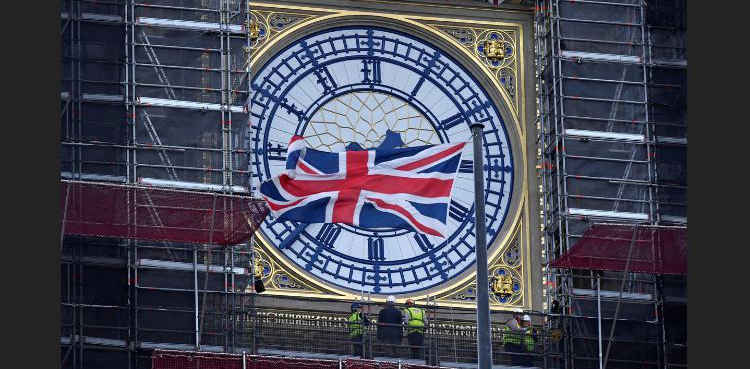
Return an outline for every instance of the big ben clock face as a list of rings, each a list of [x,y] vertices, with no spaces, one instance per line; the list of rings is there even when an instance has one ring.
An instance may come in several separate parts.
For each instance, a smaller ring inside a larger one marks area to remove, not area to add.
[[[512,194],[514,164],[506,128],[498,110],[483,88],[468,71],[442,50],[426,42],[396,31],[365,27],[335,28],[299,39],[270,59],[253,78],[250,111],[253,129],[248,141],[253,157],[251,164],[255,184],[281,173],[285,167],[286,146],[293,134],[303,136],[309,148],[334,152],[359,148],[368,149],[471,141],[470,124],[483,122],[485,196],[488,237],[488,245],[492,245],[506,218]],[[476,241],[474,220],[473,165],[472,146],[465,147],[448,210],[448,235],[442,238],[396,229],[366,229],[343,224],[309,224],[276,220],[269,216],[261,227],[264,237],[302,271],[328,283],[356,293],[361,291],[379,294],[409,294],[446,284],[474,264]]]

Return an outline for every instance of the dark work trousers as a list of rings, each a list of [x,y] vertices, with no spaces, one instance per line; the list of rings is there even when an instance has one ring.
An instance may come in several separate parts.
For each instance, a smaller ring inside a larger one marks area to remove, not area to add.
[[[528,350],[525,349],[524,351],[526,354],[520,356],[520,362],[518,365],[520,366],[533,367],[534,360],[534,356],[530,354]]]
[[[505,352],[517,353],[521,354],[526,352],[525,347],[521,345],[513,343],[505,343],[504,348]],[[521,355],[515,354],[513,355],[508,355],[510,358],[510,364],[516,366],[523,366],[526,359],[526,355]]]
[[[410,359],[423,359],[422,353],[423,337],[423,332],[413,332],[408,334],[408,340],[411,354]]]
[[[363,351],[363,337],[360,333],[360,335],[356,335],[351,337],[353,350],[353,355],[356,356],[362,357]]]
[[[382,351],[385,355],[389,355],[394,358],[400,357],[398,350],[401,344],[401,337],[387,337],[380,340]]]

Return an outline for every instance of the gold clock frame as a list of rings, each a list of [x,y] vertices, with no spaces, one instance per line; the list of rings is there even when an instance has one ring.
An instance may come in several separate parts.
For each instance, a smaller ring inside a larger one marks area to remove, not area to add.
[[[491,302],[491,310],[532,309],[532,258],[531,249],[532,241],[529,191],[531,187],[529,181],[526,121],[527,103],[524,89],[528,88],[525,73],[527,60],[523,22],[494,22],[465,18],[448,18],[419,15],[406,15],[383,11],[356,11],[322,7],[300,6],[252,2],[251,21],[266,29],[264,37],[258,37],[248,50],[248,69],[251,74],[282,48],[302,35],[344,25],[376,25],[386,28],[408,32],[434,43],[450,54],[478,78],[500,111],[508,129],[517,168],[514,177],[514,193],[509,212],[488,257],[489,272],[501,268],[512,269],[521,285],[519,294],[506,303]],[[258,232],[255,238],[261,253],[273,267],[273,275],[266,276],[268,287],[264,294],[345,300],[355,300],[362,296],[320,280],[303,272],[283,255]],[[475,264],[454,278],[447,286],[439,286],[412,294],[399,295],[398,300],[411,299],[436,301],[439,305],[460,308],[474,308],[476,303],[464,293],[475,286]],[[515,51],[504,66],[512,68],[519,87],[517,92],[511,95],[501,83],[498,68],[486,62],[476,50],[476,45],[482,42],[477,35],[486,35],[491,32],[499,33],[506,43],[509,37]],[[516,241],[519,247],[520,262],[515,266],[506,265],[503,255]],[[467,29],[475,35],[474,43],[460,43],[447,29]],[[302,287],[293,289],[282,288],[276,284],[279,272]],[[289,23],[284,27],[273,27],[271,19],[283,19]],[[384,300],[386,296],[373,296],[374,301]]]

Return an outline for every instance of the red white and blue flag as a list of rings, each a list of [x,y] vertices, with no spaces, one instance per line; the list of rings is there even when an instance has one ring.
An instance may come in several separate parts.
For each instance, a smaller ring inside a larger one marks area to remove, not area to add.
[[[267,202],[274,217],[278,219],[308,223],[344,223],[366,228],[388,228],[411,229],[421,233],[444,237],[447,231],[446,221],[453,183],[460,163],[465,142],[415,147],[341,152],[337,153],[324,152],[305,148],[303,137],[294,136],[289,145],[285,172],[261,184],[260,192]]]

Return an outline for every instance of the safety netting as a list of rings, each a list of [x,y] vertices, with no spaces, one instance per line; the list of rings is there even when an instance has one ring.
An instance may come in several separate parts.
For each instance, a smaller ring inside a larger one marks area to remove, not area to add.
[[[209,243],[219,245],[236,245],[248,239],[266,217],[268,209],[263,201],[252,197],[227,194],[187,191],[153,187],[122,185],[93,182],[63,180],[60,187],[61,225],[63,234],[198,243]]]
[[[294,369],[298,368],[311,369],[402,369],[437,369],[442,367],[393,362],[389,362],[351,358],[335,360],[253,355],[244,355],[245,365],[243,367],[243,355],[233,354],[164,350],[155,350],[152,355],[152,369],[260,369]]]
[[[660,274],[687,275],[687,227],[670,227],[624,224],[594,224],[586,231],[581,239],[570,249],[562,255],[549,263],[550,268],[620,271]]]

